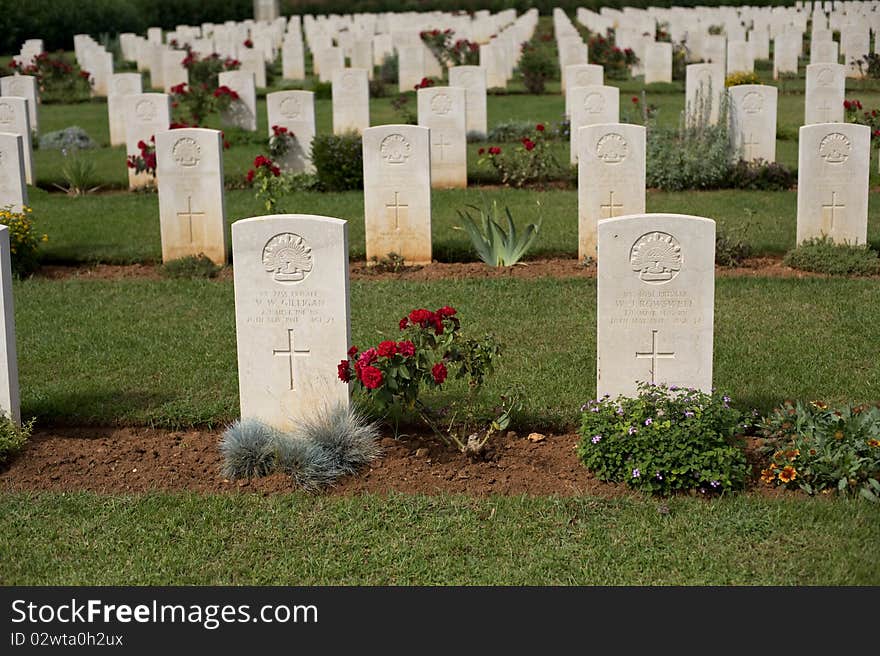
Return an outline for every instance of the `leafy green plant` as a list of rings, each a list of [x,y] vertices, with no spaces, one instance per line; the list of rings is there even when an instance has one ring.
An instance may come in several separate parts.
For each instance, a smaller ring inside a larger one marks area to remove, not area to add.
[[[343,191],[363,188],[363,174],[362,141],[360,135],[352,132],[343,135],[321,134],[315,136],[312,143],[311,158],[316,170],[316,175],[322,188],[327,191]]]
[[[761,450],[770,457],[768,465],[761,473],[761,480],[769,485],[799,488],[809,494],[836,492],[843,495],[859,495],[873,502],[880,502],[880,406],[856,405],[844,405],[833,407],[817,400],[808,404],[787,401],[762,422],[762,431],[766,441]]]
[[[785,165],[778,162],[768,162],[761,160],[746,161],[739,160],[731,166],[727,179],[726,187],[735,189],[769,191],[783,191],[793,188],[797,181],[797,174]]]
[[[725,81],[725,87],[731,87],[741,85],[747,85],[760,84],[760,78],[755,72],[737,71],[726,76]]]
[[[0,415],[0,464],[5,464],[13,457],[21,452],[31,435],[34,421],[33,419],[19,426],[6,415]]]
[[[18,276],[25,276],[36,270],[39,264],[38,249],[40,243],[48,241],[48,236],[44,234],[40,236],[35,232],[31,208],[26,206],[20,211],[13,211],[9,205],[0,210],[0,224],[8,226],[9,232],[12,272]]]
[[[716,230],[715,257],[715,263],[720,266],[727,267],[732,267],[741,266],[744,262],[752,253],[752,246],[741,236],[747,232],[749,225],[744,225],[738,230]]]
[[[467,209],[457,211],[463,225],[479,258],[489,266],[512,266],[520,260],[537,239],[542,221],[540,217],[537,224],[529,223],[523,232],[518,233],[510,210],[505,206],[504,213],[507,225],[506,232],[501,225],[498,203],[494,200],[491,207],[481,208],[472,205],[466,206],[479,213],[479,221],[475,220]]]
[[[88,71],[81,70],[80,66],[67,55],[63,54],[51,55],[45,52],[34,57],[32,62],[20,65],[13,60],[10,65],[14,69],[20,74],[33,76],[37,78],[40,101],[45,104],[56,103],[75,103],[88,101],[91,97],[90,75]]]
[[[71,196],[81,196],[98,190],[100,185],[95,184],[97,180],[96,169],[93,161],[80,152],[79,149],[62,150],[63,161],[61,172],[67,186],[55,184],[56,187],[64,191]]]
[[[528,94],[544,94],[546,81],[557,75],[557,64],[545,47],[540,47],[531,43],[527,43],[522,45],[522,52],[518,67]]]
[[[469,392],[474,393],[480,389],[486,376],[494,372],[494,360],[501,354],[501,348],[490,334],[480,340],[463,337],[456,309],[445,305],[434,312],[422,308],[413,310],[398,323],[404,339],[399,341],[385,340],[361,353],[356,345],[350,348],[347,358],[339,362],[337,374],[341,382],[350,383],[379,411],[393,416],[396,422],[404,412],[414,411],[449,445],[465,451],[468,445],[452,431],[440,431],[420,397],[424,389],[440,389],[453,371],[455,379],[467,379]]]
[[[502,183],[517,187],[537,184],[541,185],[560,176],[562,169],[549,144],[546,126],[540,123],[535,125],[531,134],[520,138],[520,147],[504,147],[493,146],[478,149],[478,164],[482,165],[488,162],[495,170],[500,177]]]
[[[605,35],[598,34],[591,36],[588,42],[589,59],[591,63],[602,65],[604,69],[604,74],[607,79],[616,79],[620,80],[629,78],[631,74],[631,67],[639,61],[633,50],[629,48],[621,48],[616,45],[616,38],[614,29],[608,29]]]
[[[837,244],[826,236],[805,241],[787,253],[784,259],[784,265],[801,270],[834,275],[873,275],[880,274],[880,259],[877,252],[865,245]]]
[[[656,494],[667,495],[677,491],[697,490],[707,495],[743,488],[749,470],[744,451],[735,441],[736,432],[742,428],[742,414],[730,406],[730,399],[725,396],[669,386],[640,383],[636,398],[620,396],[613,400],[607,397],[590,401],[583,405],[578,455],[582,462],[599,480],[624,483],[635,489]]]
[[[163,264],[161,268],[162,275],[168,278],[185,279],[210,278],[216,277],[220,270],[220,267],[204,254],[188,256],[168,261]]]

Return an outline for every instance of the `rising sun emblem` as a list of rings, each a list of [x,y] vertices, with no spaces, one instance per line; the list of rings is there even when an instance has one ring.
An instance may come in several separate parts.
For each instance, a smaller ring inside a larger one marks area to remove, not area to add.
[[[825,136],[821,141],[819,147],[819,155],[826,163],[833,164],[840,164],[846,162],[852,150],[852,145],[849,139],[842,133],[833,132]]]
[[[313,260],[311,249],[302,237],[293,233],[282,233],[271,238],[264,247],[262,261],[266,271],[270,273],[275,281],[283,283],[297,283],[303,281],[313,268]]]
[[[682,262],[681,247],[677,239],[668,233],[660,232],[650,232],[637,239],[631,249],[630,257],[632,269],[639,274],[640,280],[650,284],[659,284],[668,282],[675,278],[681,270]]]

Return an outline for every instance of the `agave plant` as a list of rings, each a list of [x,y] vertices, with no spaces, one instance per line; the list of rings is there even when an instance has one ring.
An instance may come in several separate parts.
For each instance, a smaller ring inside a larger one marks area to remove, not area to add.
[[[521,259],[537,238],[542,220],[539,218],[538,224],[529,223],[521,234],[517,231],[509,208],[504,208],[507,225],[507,231],[501,226],[500,213],[497,202],[493,201],[491,208],[482,209],[469,204],[464,210],[457,210],[463,224],[480,259],[491,266],[512,266]],[[479,222],[472,217],[469,208],[479,213]]]

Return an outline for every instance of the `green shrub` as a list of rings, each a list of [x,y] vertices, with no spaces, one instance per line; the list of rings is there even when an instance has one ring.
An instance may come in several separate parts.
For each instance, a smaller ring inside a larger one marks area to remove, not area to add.
[[[185,278],[189,279],[204,278],[215,278],[221,267],[216,264],[204,254],[199,255],[188,256],[168,261],[163,264],[161,268],[162,275],[168,278]]]
[[[489,129],[486,141],[507,143],[514,142],[519,142],[524,138],[530,138],[534,136],[536,121],[511,120],[496,124]]]
[[[557,74],[557,63],[546,48],[539,47],[531,43],[523,44],[519,65],[519,70],[526,88],[530,94],[543,94],[545,90],[545,82]]]
[[[313,91],[315,100],[321,99],[328,100],[332,99],[332,82],[327,82],[315,81],[312,91]]]
[[[25,423],[19,426],[6,415],[0,415],[0,464],[5,464],[13,457],[21,452],[31,435],[33,424],[33,420]]]
[[[482,209],[475,206],[467,206],[479,212],[479,222],[472,218],[468,209],[457,210],[459,216],[475,250],[482,261],[491,266],[512,266],[520,260],[537,239],[542,221],[539,217],[538,224],[528,224],[522,233],[518,233],[509,208],[505,207],[504,211],[507,227],[507,232],[501,225],[500,213],[497,202],[493,202],[491,208]]]
[[[81,69],[79,65],[71,56],[61,53],[53,55],[43,52],[38,55],[30,62],[19,65],[13,60],[10,65],[19,73],[36,77],[41,102],[45,104],[60,103],[74,103],[87,101],[91,98],[90,73]]]
[[[766,162],[762,160],[750,161],[738,160],[731,168],[727,178],[727,187],[736,189],[768,191],[782,191],[792,189],[797,181],[797,174],[783,164],[776,162]]]
[[[39,141],[39,149],[44,150],[90,149],[98,146],[83,129],[77,126],[72,126],[58,131],[48,132],[40,136]]]
[[[727,232],[720,230],[716,230],[715,259],[715,263],[720,266],[729,267],[734,267],[742,265],[747,258],[751,255],[752,251],[751,245],[742,238],[737,236],[731,232]]]
[[[761,83],[759,76],[753,72],[739,71],[730,74],[725,79],[725,86],[730,87],[742,85],[752,85]]]
[[[713,189],[725,187],[733,159],[733,151],[728,135],[728,131],[722,121],[718,125],[674,130],[659,128],[649,128],[647,143],[646,181],[648,187],[669,191],[679,191],[691,189]]]
[[[589,62],[603,66],[606,79],[628,79],[631,74],[631,67],[638,62],[638,58],[632,49],[628,48],[622,49],[616,46],[616,38],[614,29],[608,29],[606,35],[597,34],[590,37],[588,42]]]
[[[880,499],[880,406],[846,405],[831,407],[821,402],[814,401],[809,404],[786,402],[762,422],[762,431],[766,441],[761,450],[770,457],[768,466],[762,470],[761,479],[767,484],[801,489],[809,494],[836,492],[843,495],[859,495],[877,503]]]
[[[362,143],[361,136],[355,133],[350,133],[342,135],[317,134],[312,142],[311,159],[315,167],[318,181],[322,188],[327,191],[343,191],[363,188],[363,176]]]
[[[667,495],[676,491],[697,490],[706,494],[719,493],[744,487],[748,471],[744,450],[735,443],[735,435],[741,426],[742,414],[729,406],[729,397],[707,394],[691,389],[685,390],[670,386],[640,383],[636,398],[619,396],[615,401],[607,397],[590,401],[583,406],[578,456],[599,480],[624,483],[635,489],[651,493]]]
[[[385,55],[380,66],[377,78],[379,79],[387,85],[396,85],[399,83],[398,56],[395,51],[393,54]]]
[[[826,236],[807,240],[787,253],[784,260],[786,266],[802,270],[833,275],[874,275],[880,273],[880,260],[876,251],[865,245],[836,244]]]
[[[28,275],[37,269],[39,263],[38,258],[38,247],[40,243],[48,240],[48,236],[44,234],[40,236],[35,232],[31,208],[25,206],[21,212],[12,211],[9,206],[0,209],[0,224],[7,226],[9,230],[10,248],[12,259],[11,266],[13,274],[20,276]]]

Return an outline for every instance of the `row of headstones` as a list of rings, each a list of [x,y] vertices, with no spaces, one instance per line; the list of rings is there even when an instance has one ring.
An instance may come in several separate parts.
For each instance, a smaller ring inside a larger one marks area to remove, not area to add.
[[[349,386],[336,378],[337,363],[345,358],[351,342],[349,299],[347,222],[334,218],[305,215],[277,215],[240,220],[232,225],[236,328],[241,415],[285,430],[329,405],[349,404]],[[643,214],[600,221],[598,228],[599,259],[597,313],[597,395],[634,395],[639,381],[710,391],[712,387],[715,222],[710,219],[672,214]]]

